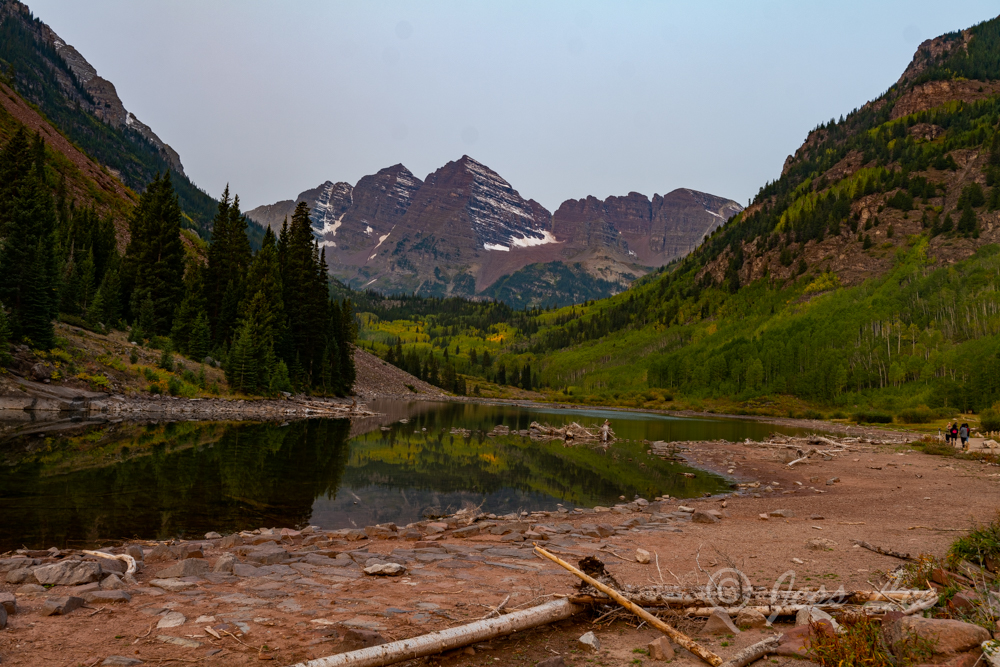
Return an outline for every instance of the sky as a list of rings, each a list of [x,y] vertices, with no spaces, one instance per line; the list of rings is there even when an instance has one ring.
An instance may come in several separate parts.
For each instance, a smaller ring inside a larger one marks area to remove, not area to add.
[[[421,178],[465,153],[494,169],[526,198],[534,198],[553,212],[565,199],[639,192],[650,196],[684,186],[746,203],[765,183],[778,177],[784,160],[817,124],[846,113],[884,92],[903,72],[921,41],[996,16],[997,3],[978,0],[889,0],[829,3],[790,1],[589,2],[450,1],[372,2],[221,0],[27,0],[28,7],[115,85],[126,107],[180,153],[188,177],[217,198],[228,182],[245,209],[290,198],[327,180],[350,182],[400,162]]]

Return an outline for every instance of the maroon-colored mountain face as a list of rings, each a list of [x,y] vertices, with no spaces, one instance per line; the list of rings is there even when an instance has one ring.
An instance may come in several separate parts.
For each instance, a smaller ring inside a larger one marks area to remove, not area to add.
[[[293,199],[251,210],[248,216],[277,230],[299,201],[305,201],[312,210],[313,226],[333,275],[356,288],[374,288],[385,292],[472,296],[482,292],[500,278],[514,274],[530,265],[562,262],[608,284],[609,293],[623,289],[631,280],[692,250],[721,223],[742,209],[733,201],[684,188],[652,199],[637,193],[600,200],[593,197],[565,201],[553,215],[536,201],[525,199],[497,173],[466,155],[436,170],[421,181],[400,164],[361,179],[356,185],[328,182]]]

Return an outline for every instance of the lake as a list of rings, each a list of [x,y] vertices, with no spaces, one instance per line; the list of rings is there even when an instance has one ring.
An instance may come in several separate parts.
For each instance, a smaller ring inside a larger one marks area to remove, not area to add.
[[[621,497],[691,497],[728,490],[727,479],[700,471],[693,479],[680,474],[693,469],[648,455],[642,440],[762,439],[775,430],[794,435],[802,431],[744,420],[677,418],[653,414],[461,403],[375,402],[369,406],[382,415],[358,421],[319,419],[288,423],[185,422],[82,424],[70,430],[6,436],[0,443],[0,552],[16,548],[83,547],[130,539],[201,538],[208,530],[224,533],[261,527],[297,527],[313,524],[326,528],[358,527],[391,521],[400,525],[469,507],[480,507],[484,513],[500,513],[614,504]],[[589,426],[608,418],[621,441],[606,449],[581,445],[566,448],[561,441],[535,441],[519,435],[486,436],[498,423],[522,431],[533,421],[558,426],[574,421]],[[471,435],[452,434],[451,429],[468,429]]]

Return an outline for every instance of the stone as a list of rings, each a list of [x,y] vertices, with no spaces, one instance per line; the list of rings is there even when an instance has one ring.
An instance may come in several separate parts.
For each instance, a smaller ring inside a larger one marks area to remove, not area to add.
[[[26,567],[9,570],[5,578],[7,583],[14,584],[20,584],[34,581],[33,570],[35,568],[27,567]]]
[[[210,568],[208,561],[202,558],[185,558],[179,562],[162,570],[157,573],[157,577],[161,579],[175,578],[195,576],[199,576],[208,572]]]
[[[675,659],[675,652],[667,637],[663,636],[658,638],[647,645],[648,654],[651,659],[661,661],[669,661]]]
[[[830,638],[835,637],[836,633],[829,621],[822,620],[812,625],[799,625],[780,635],[778,647],[772,652],[777,655],[804,658],[808,656],[808,647],[811,637],[823,635]]]
[[[68,560],[35,568],[33,574],[38,583],[44,585],[76,585],[98,581],[101,574],[101,567],[99,562]]]
[[[219,545],[220,548],[227,549],[243,545],[244,543],[242,537],[238,533],[234,533],[227,536],[223,537]]]
[[[596,652],[600,649],[601,642],[591,630],[578,638],[578,642],[583,645]]]
[[[212,570],[213,572],[231,574],[234,572],[234,567],[237,562],[235,555],[226,553],[218,558]]]
[[[55,597],[49,598],[44,602],[40,612],[41,616],[60,615],[65,615],[70,613],[76,609],[81,607],[86,603],[83,598],[72,596],[66,596],[62,597]]]
[[[964,652],[980,646],[985,641],[991,639],[989,632],[981,626],[950,619],[930,619],[917,616],[905,616],[892,621],[882,629],[890,646],[901,640],[911,633],[934,642],[933,652],[937,654],[951,654]]]
[[[159,629],[179,627],[188,621],[185,616],[179,612],[171,611],[162,616],[156,627]]]
[[[457,529],[451,535],[456,538],[466,538],[475,536],[480,534],[481,530],[480,526],[475,524]]]
[[[649,564],[651,559],[650,552],[644,549],[638,548],[636,550],[636,554],[635,558],[637,563],[644,564]]]
[[[187,648],[197,648],[201,646],[201,643],[191,639],[162,635],[158,635],[156,638],[165,643],[171,644]]]
[[[270,547],[249,552],[245,558],[250,562],[262,565],[270,565],[284,562],[288,557],[287,552],[281,548]]]
[[[363,648],[367,648],[381,645],[387,643],[387,640],[376,630],[361,628],[350,628],[344,634],[344,641],[357,645]]]
[[[796,517],[794,511],[786,509],[780,509],[769,512],[769,517],[790,518]]]
[[[677,511],[690,514],[695,512],[695,508],[690,507],[681,505],[682,506],[678,506]]]
[[[565,667],[565,662],[562,656],[551,656],[536,663],[535,667]]]
[[[446,523],[440,522],[430,522],[424,529],[426,534],[436,534],[444,532],[448,527]]]
[[[119,574],[124,574],[127,568],[126,564],[122,560],[105,558],[101,558],[98,562],[101,568],[102,574],[112,573]]]
[[[38,584],[32,583],[26,583],[15,590],[16,595],[32,595],[45,593],[47,589]]]
[[[122,590],[126,589],[126,585],[117,574],[110,574],[101,581],[99,587],[101,590],[110,591]]]
[[[839,544],[836,541],[824,538],[812,538],[806,541],[806,547],[813,550],[826,551],[831,550]]]
[[[81,597],[88,603],[107,604],[126,603],[131,600],[130,594],[121,590],[100,590],[84,593]]]
[[[742,629],[767,627],[769,624],[766,617],[760,612],[754,609],[750,609],[744,608],[739,611],[736,618],[736,625]]]
[[[840,477],[835,477],[831,478],[826,481],[826,485],[831,485],[831,486],[840,481]]]
[[[350,529],[344,532],[344,538],[348,541],[357,541],[367,539],[367,534],[364,530],[360,529]]]
[[[377,525],[375,526],[367,526],[364,530],[365,534],[371,539],[389,539],[397,537],[398,533],[394,529],[384,526]]]
[[[409,541],[418,541],[423,539],[423,534],[419,530],[413,529],[406,529],[401,535],[402,539]]]
[[[196,584],[192,582],[173,578],[167,579],[154,579],[149,582],[149,585],[170,592],[179,592],[195,586]]]
[[[181,559],[204,559],[204,551],[201,547],[191,546],[189,545],[181,551]]]
[[[16,597],[12,593],[0,591],[0,606],[9,614],[13,614],[17,613]]]
[[[7,625],[8,615],[7,611],[4,607],[0,607],[0,630],[5,629]]]
[[[143,664],[143,661],[135,658],[120,656],[109,656],[101,663],[102,667],[131,667],[135,665]]]
[[[378,576],[400,576],[406,572],[405,566],[397,563],[377,563],[364,568],[364,573],[369,575]]]
[[[205,534],[205,539],[209,540],[220,539],[222,538],[222,535],[216,532],[212,531]]]
[[[145,562],[160,562],[176,560],[176,554],[169,548],[165,545],[159,544],[151,550],[151,552],[144,558]]]
[[[125,549],[125,554],[130,556],[139,563],[144,562],[144,552],[141,546],[137,545],[128,545]]]
[[[839,624],[835,621],[831,615],[813,606],[809,606],[801,609],[796,613],[795,622],[796,626],[803,625],[807,625],[821,621],[828,621],[835,632],[839,630]]]
[[[739,634],[740,630],[736,626],[727,612],[720,608],[713,610],[702,630],[703,633],[712,634],[730,634],[734,635]]]
[[[704,524],[713,524],[720,522],[719,518],[706,511],[695,511],[692,515],[692,522]]]

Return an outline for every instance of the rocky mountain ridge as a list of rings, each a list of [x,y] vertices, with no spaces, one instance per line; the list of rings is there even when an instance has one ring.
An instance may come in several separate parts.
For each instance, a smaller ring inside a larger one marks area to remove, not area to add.
[[[389,293],[414,293],[431,296],[493,296],[518,305],[556,305],[609,295],[622,290],[636,278],[693,250],[712,230],[743,209],[733,201],[685,188],[651,198],[637,193],[600,200],[592,197],[564,202],[554,214],[534,200],[523,198],[513,186],[490,168],[466,155],[439,168],[421,180],[400,163],[360,179],[356,185],[329,181],[296,197],[247,211],[250,218],[277,230],[299,201],[307,202],[312,211],[313,227],[333,275],[355,288],[372,288]],[[502,277],[503,287],[491,290]]]

